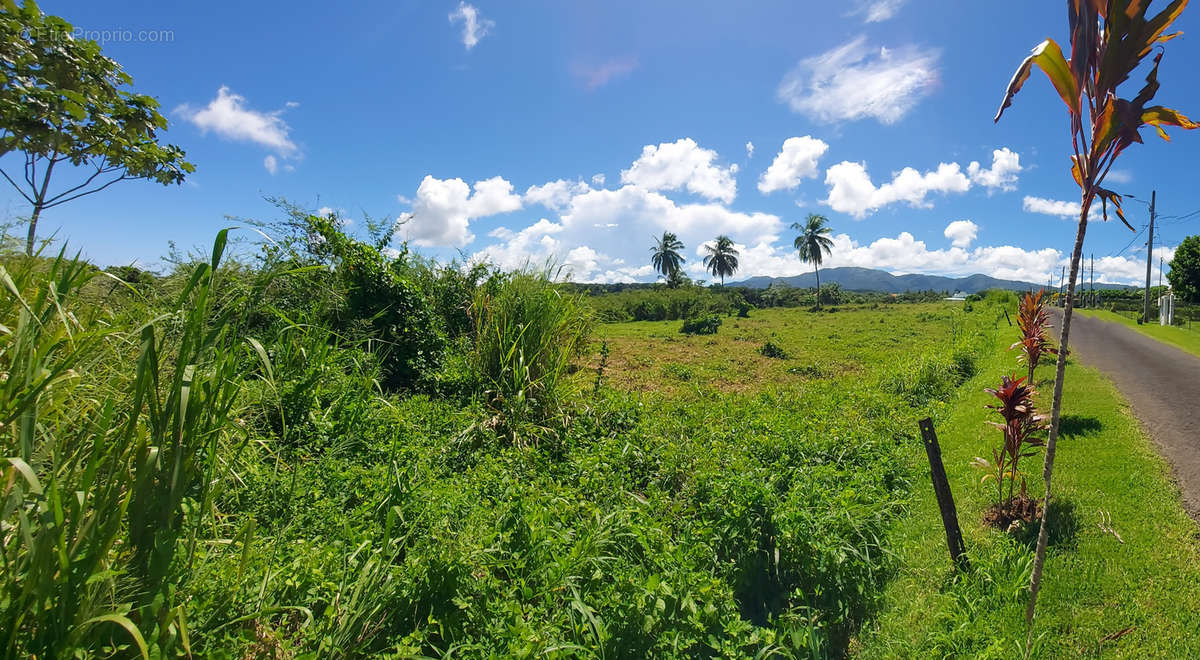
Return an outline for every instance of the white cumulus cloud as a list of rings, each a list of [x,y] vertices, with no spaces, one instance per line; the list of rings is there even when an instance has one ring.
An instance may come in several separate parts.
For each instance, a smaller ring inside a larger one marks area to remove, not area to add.
[[[825,122],[834,122],[873,118],[885,124],[895,123],[905,116],[921,98],[930,92],[938,80],[938,51],[907,46],[894,49],[869,47],[865,36],[859,36],[845,45],[803,60],[783,78],[777,90],[779,100],[786,103],[792,110]]]
[[[525,202],[531,204],[539,204],[553,210],[561,210],[566,207],[574,196],[588,191],[590,187],[582,181],[569,181],[560,179],[537,186],[532,186],[528,188],[523,197]]]
[[[784,141],[781,149],[770,166],[761,176],[758,183],[758,190],[764,194],[768,194],[774,191],[796,188],[804,178],[816,178],[818,170],[817,162],[828,149],[828,144],[810,136],[791,137]]]
[[[951,239],[953,247],[966,248],[975,240],[978,231],[978,227],[974,222],[967,220],[957,220],[948,224],[944,231],[944,237]]]
[[[904,202],[914,207],[929,207],[926,197],[932,193],[966,192],[970,187],[970,181],[957,163],[940,163],[936,170],[921,173],[911,167],[906,167],[894,175],[892,181],[876,187],[872,182],[864,163],[844,161],[830,167],[826,173],[825,183],[829,186],[828,197],[822,201],[836,211],[862,218],[877,209],[893,203]]]
[[[1019,161],[1019,154],[1005,147],[993,151],[993,161],[990,168],[984,169],[979,162],[973,161],[968,166],[967,173],[973,183],[984,186],[990,190],[1012,191],[1016,189],[1017,175],[1023,169]]]
[[[483,18],[476,7],[465,2],[460,2],[456,10],[447,16],[452,24],[459,21],[463,23],[461,39],[463,44],[468,51],[474,48],[479,42],[481,38],[487,34],[494,25],[493,21]]]
[[[755,146],[752,141],[747,141],[745,146],[747,157],[748,159],[753,157],[754,149],[755,151]]]
[[[233,92],[226,86],[222,86],[213,100],[203,108],[194,108],[188,104],[179,105],[174,109],[174,113],[200,129],[202,133],[212,132],[228,140],[252,143],[271,150],[275,154],[264,159],[264,166],[273,175],[280,166],[276,156],[283,158],[297,158],[300,150],[290,136],[290,128],[281,116],[285,110],[298,104],[289,103],[282,109],[269,112],[256,111],[247,107],[245,98]]]
[[[476,182],[472,188],[460,178],[440,180],[428,174],[418,187],[409,221],[399,227],[405,238],[421,246],[464,246],[473,240],[474,236],[469,230],[469,222],[477,218],[511,212],[522,208],[522,198],[513,193],[513,185],[499,176]]]
[[[574,196],[555,222],[544,219],[522,230],[499,229],[491,233],[499,242],[481,249],[472,258],[476,260],[488,260],[506,267],[521,265],[527,260],[538,263],[550,260],[566,267],[577,282],[651,280],[654,274],[649,265],[649,248],[655,235],[667,230],[675,232],[690,251],[719,234],[729,234],[740,242],[774,242],[782,232],[783,222],[771,214],[735,212],[717,203],[680,204],[660,193],[635,185],[626,185],[614,190],[592,189]]]
[[[1075,202],[1055,200],[1033,196],[1025,196],[1023,200],[1022,209],[1027,212],[1056,216],[1067,219],[1079,219],[1081,207],[1079,202]]]
[[[738,168],[735,163],[723,168],[713,162],[719,157],[716,151],[700,147],[692,138],[682,138],[675,142],[644,146],[641,156],[628,169],[621,172],[621,182],[632,184],[651,191],[684,189],[701,196],[730,203],[736,195],[736,181],[734,177]]]

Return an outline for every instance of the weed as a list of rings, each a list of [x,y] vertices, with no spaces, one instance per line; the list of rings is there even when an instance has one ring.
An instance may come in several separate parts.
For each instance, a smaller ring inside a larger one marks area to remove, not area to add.
[[[769,340],[759,348],[759,353],[766,357],[776,359],[788,359],[789,354],[781,347]]]
[[[721,317],[714,315],[710,315],[693,319],[688,319],[684,321],[680,329],[680,333],[689,334],[698,334],[707,335],[716,334],[722,322]]]

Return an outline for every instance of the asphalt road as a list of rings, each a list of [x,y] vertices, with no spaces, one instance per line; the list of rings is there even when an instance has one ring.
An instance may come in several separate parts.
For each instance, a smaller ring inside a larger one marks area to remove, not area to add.
[[[1140,333],[1119,323],[1073,314],[1068,347],[1076,360],[1098,369],[1110,378],[1130,403],[1135,414],[1157,445],[1160,452],[1170,462],[1182,492],[1184,506],[1195,519],[1200,520],[1200,358]],[[1061,314],[1055,309],[1055,324],[1061,323]]]

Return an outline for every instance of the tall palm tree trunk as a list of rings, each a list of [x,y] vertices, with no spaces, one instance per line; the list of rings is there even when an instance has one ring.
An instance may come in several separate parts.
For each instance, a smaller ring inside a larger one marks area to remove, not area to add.
[[[1051,419],[1046,448],[1043,474],[1045,486],[1043,509],[1030,585],[1030,597],[1026,613],[1028,637],[1027,644],[1032,640],[1032,623],[1043,570],[1048,536],[1048,521],[1051,496],[1051,482],[1059,427],[1069,334],[1074,304],[1075,285],[1079,269],[1090,206],[1094,197],[1088,190],[1083,197],[1076,239],[1072,256],[1060,340],[1051,412]]]
[[[814,262],[814,270],[816,281],[815,306],[818,311],[820,308],[820,299],[819,295],[820,289],[819,270],[819,266]]]

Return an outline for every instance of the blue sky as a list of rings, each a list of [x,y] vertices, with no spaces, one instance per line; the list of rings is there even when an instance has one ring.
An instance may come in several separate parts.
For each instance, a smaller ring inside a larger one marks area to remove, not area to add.
[[[46,213],[39,231],[67,239],[100,264],[158,264],[169,243],[202,250],[231,217],[270,219],[280,214],[263,197],[283,197],[313,209],[331,209],[362,227],[362,216],[404,218],[397,236],[430,256],[488,258],[507,267],[554,257],[582,281],[651,280],[647,253],[653,235],[673,229],[687,245],[689,273],[704,278],[697,252],[718,233],[728,233],[742,249],[742,276],[807,272],[792,252],[790,224],[813,212],[829,216],[838,246],[826,265],[875,267],[898,273],[989,274],[1043,282],[1063,264],[1073,241],[1078,193],[1067,172],[1066,112],[1042,75],[1036,72],[999,125],[991,120],[1012,71],[1032,46],[1048,35],[1061,40],[1067,24],[1061,1],[1026,0],[1006,4],[917,0],[845,2],[535,2],[390,1],[301,5],[290,3],[43,2],[41,7],[97,37],[114,34],[103,46],[134,77],[136,91],[157,96],[172,125],[164,139],[183,147],[198,169],[182,187],[128,182]],[[1182,215],[1200,208],[1200,192],[1194,184],[1200,136],[1177,131],[1169,145],[1145,130],[1146,144],[1127,150],[1108,184],[1145,199],[1157,187],[1160,216]],[[1115,221],[1091,225],[1084,254],[1095,253],[1098,279],[1135,283],[1144,277],[1145,242]],[[1200,115],[1200,40],[1187,33],[1166,46],[1158,102]],[[1163,255],[1200,224],[1197,217],[1162,221]],[[1,199],[10,220],[28,213],[15,193],[6,190]],[[1200,10],[1191,10],[1176,25],[1200,36]],[[1126,207],[1135,228],[1146,224],[1146,207],[1133,200]]]

